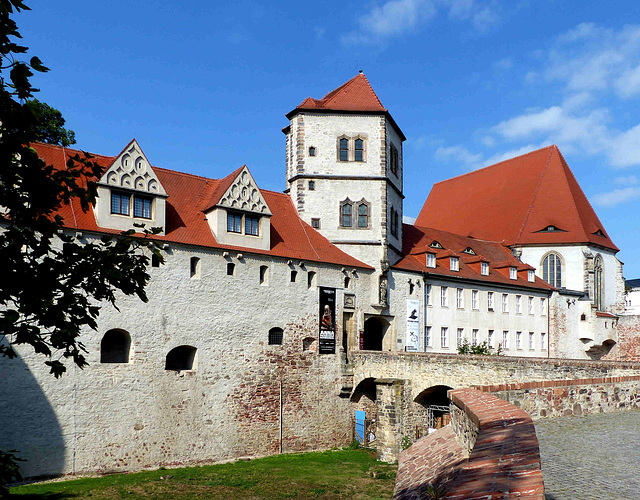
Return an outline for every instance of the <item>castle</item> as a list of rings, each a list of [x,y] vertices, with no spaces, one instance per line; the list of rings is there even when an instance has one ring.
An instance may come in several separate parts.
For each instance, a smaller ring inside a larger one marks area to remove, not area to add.
[[[50,376],[38,355],[18,347],[19,359],[0,361],[0,449],[18,449],[27,461],[22,469],[24,476],[135,469],[166,464],[213,461],[343,445],[351,440],[352,414],[348,378],[349,352],[356,350],[451,353],[463,342],[486,345],[509,356],[538,358],[617,359],[625,356],[618,339],[619,312],[624,308],[624,279],[616,248],[555,145],[434,185],[414,225],[403,224],[403,133],[362,72],[321,99],[308,98],[286,115],[286,192],[262,191],[245,165],[222,179],[211,179],[153,167],[135,139],[115,156],[94,156],[104,168],[96,205],[84,213],[76,202],[59,208],[69,233],[86,242],[130,228],[135,221],[158,228],[167,263],[152,262],[147,304],[130,297],[120,297],[119,310],[103,305],[97,332],[85,331],[81,341],[87,346],[89,367],[81,371],[74,367],[59,381]],[[61,169],[76,151],[46,144],[33,144],[41,159]]]

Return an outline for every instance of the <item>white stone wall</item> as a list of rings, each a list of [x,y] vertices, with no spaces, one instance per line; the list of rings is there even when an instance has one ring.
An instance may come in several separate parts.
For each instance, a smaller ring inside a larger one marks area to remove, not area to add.
[[[341,355],[318,355],[318,286],[336,287],[337,353],[341,342],[344,275],[340,267],[295,261],[289,266],[286,259],[245,254],[241,261],[232,253],[226,260],[219,251],[170,245],[165,266],[151,269],[147,305],[132,297],[120,297],[118,311],[107,305],[102,309],[98,332],[86,331],[81,340],[87,346],[89,367],[81,371],[69,365],[69,372],[60,380],[53,379],[44,365],[44,359],[21,347],[18,360],[0,362],[0,424],[3,428],[0,449],[18,449],[27,460],[22,469],[26,476],[88,471],[130,470],[153,466],[264,455],[280,451],[280,383],[282,388],[284,452],[345,445],[350,439],[350,423],[346,400],[337,397],[342,386]],[[101,364],[99,356],[101,337],[112,328],[125,329],[133,339],[129,364]],[[194,370],[180,372],[164,371],[166,353],[181,344],[198,348]],[[360,270],[350,283],[349,292],[356,294],[357,304],[370,289],[370,273]],[[284,329],[284,345],[268,345],[268,330],[274,326]],[[201,258],[200,278],[190,278],[190,258]],[[269,265],[268,285],[259,285],[260,265]],[[307,271],[317,272],[315,286],[307,287]],[[236,263],[234,276],[227,276],[227,262]],[[314,339],[309,349],[303,351],[304,339]],[[291,283],[291,270],[298,271],[296,283]]]
[[[545,333],[544,340],[548,339],[549,326],[548,307],[548,293],[532,290],[504,289],[482,285],[476,285],[429,277],[420,285],[414,287],[414,295],[409,295],[410,279],[415,285],[420,276],[416,274],[393,270],[393,289],[390,294],[391,300],[390,312],[396,317],[398,341],[398,350],[404,350],[406,330],[406,298],[416,298],[420,299],[421,330],[420,351],[432,352],[455,353],[457,348],[456,339],[458,328],[463,328],[463,337],[472,342],[472,329],[478,329],[478,343],[488,340],[488,330],[494,330],[494,347],[503,342],[503,331],[509,331],[509,348],[504,350],[505,355],[531,357],[548,357],[548,348],[541,346],[541,333]],[[448,327],[448,348],[441,346],[441,327]],[[448,290],[448,307],[441,307],[441,289],[444,285]],[[494,291],[494,311],[488,311],[487,302],[488,291]],[[431,346],[425,348],[425,330],[427,326],[431,326]],[[463,308],[457,308],[457,288],[463,289]],[[472,290],[478,290],[478,310],[472,309]],[[502,293],[508,294],[508,313],[502,313]],[[431,286],[431,305],[425,306],[425,294],[429,285]],[[522,312],[516,313],[516,295],[521,296]],[[532,315],[528,313],[528,297],[533,297],[534,310]],[[516,334],[521,331],[522,349],[516,349]],[[534,349],[529,349],[529,332],[534,332]],[[541,298],[545,299],[545,311],[541,310]]]

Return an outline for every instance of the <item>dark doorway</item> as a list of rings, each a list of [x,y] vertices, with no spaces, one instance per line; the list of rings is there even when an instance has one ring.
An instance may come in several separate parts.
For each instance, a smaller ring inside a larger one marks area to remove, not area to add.
[[[384,318],[378,317],[371,317],[364,322],[364,327],[363,350],[370,350],[381,351],[383,347],[383,340],[389,326],[389,323]]]

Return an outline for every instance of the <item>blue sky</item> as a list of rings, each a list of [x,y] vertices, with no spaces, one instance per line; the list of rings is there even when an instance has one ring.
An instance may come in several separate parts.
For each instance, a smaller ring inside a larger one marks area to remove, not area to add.
[[[622,249],[618,256],[625,264],[625,278],[640,278],[639,232],[640,196],[640,2],[553,1],[403,0],[300,2],[134,1],[27,1],[32,10],[15,17],[30,55],[38,55],[52,71],[36,78],[40,99],[61,110],[82,149],[105,155],[115,155],[135,136],[153,165],[217,178],[246,163],[262,188],[281,191],[285,188],[283,126],[288,125],[284,115],[308,96],[319,98],[363,69],[378,96],[404,132],[405,216],[416,217],[433,183],[552,143],[558,145],[614,242]]]

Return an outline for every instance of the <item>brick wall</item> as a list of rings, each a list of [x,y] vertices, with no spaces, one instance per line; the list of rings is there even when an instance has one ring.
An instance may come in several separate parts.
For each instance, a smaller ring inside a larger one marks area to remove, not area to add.
[[[490,394],[471,389],[461,389],[448,392],[454,408],[452,415],[452,426],[444,428],[422,439],[401,454],[394,498],[398,500],[426,498],[429,489],[442,489],[446,495],[440,498],[465,500],[482,499],[487,500],[512,498],[544,500],[544,491],[539,450],[533,422],[524,411]],[[468,455],[463,442],[471,448]],[[475,441],[469,437],[477,435]]]

